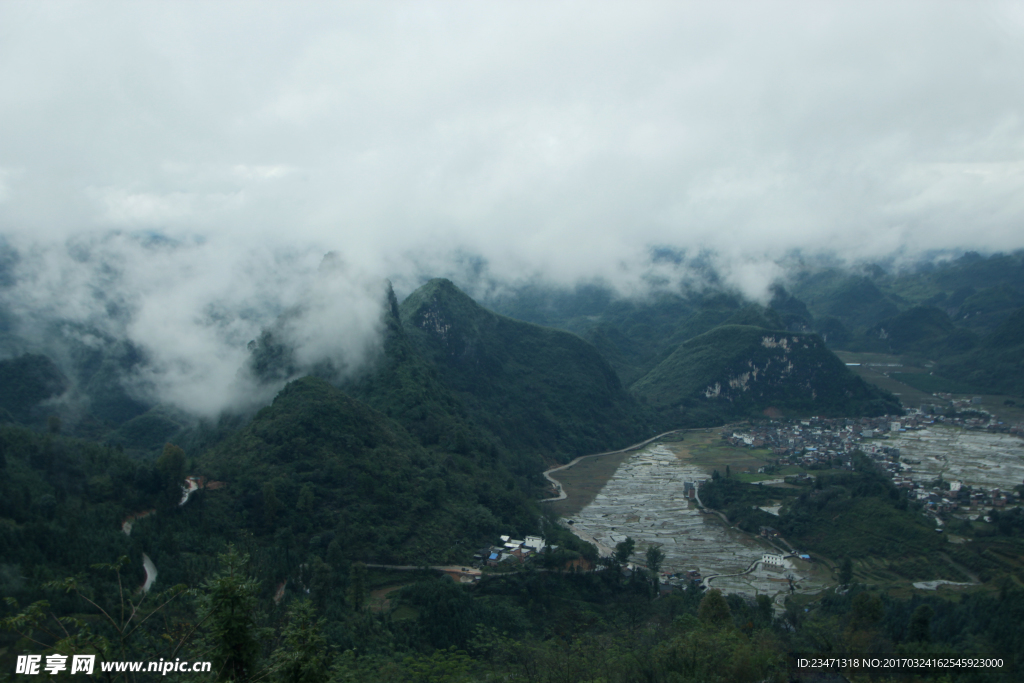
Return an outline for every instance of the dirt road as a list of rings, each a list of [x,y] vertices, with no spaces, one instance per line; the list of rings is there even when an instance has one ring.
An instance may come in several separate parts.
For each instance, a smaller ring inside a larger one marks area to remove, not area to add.
[[[548,479],[559,493],[557,497],[543,499],[539,502],[552,502],[566,499],[568,497],[562,486],[561,482],[552,477],[551,473],[571,468],[579,462],[585,459],[602,456],[618,454],[639,449],[659,439],[668,435],[678,433],[685,430],[672,430],[653,437],[641,442],[622,449],[581,456],[564,465],[552,468],[542,473]]]

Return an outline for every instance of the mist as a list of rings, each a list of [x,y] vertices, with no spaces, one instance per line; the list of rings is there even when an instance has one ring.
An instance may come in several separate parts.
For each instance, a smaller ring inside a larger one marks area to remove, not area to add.
[[[852,267],[880,259],[897,267],[968,249],[986,253],[1024,248],[1024,13],[1016,3],[573,3],[259,3],[8,2],[0,5],[0,223],[5,253],[0,301],[10,326],[3,353],[125,339],[144,354],[123,381],[133,394],[202,415],[269,399],[273,391],[246,374],[247,343],[276,324],[304,365],[326,360],[350,372],[369,361],[378,342],[386,278],[402,296],[430,276],[449,276],[480,294],[532,282],[560,286],[599,281],[624,296],[708,286],[710,272],[718,285],[763,303],[797,256]]]
[[[60,245],[30,242],[22,246],[7,242],[6,286],[0,290],[0,302],[11,325],[1,352],[6,356],[40,350],[68,365],[75,348],[107,349],[123,340],[142,356],[121,379],[126,390],[141,402],[170,404],[194,415],[211,418],[225,410],[244,411],[268,402],[290,376],[268,383],[250,371],[248,344],[271,328],[281,342],[292,348],[300,369],[328,361],[343,375],[359,368],[378,346],[387,282],[323,251],[219,244],[217,240],[174,241],[152,234],[109,233]]]

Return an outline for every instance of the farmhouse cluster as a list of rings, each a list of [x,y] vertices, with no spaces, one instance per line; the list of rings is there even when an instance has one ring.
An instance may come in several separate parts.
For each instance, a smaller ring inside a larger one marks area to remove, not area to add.
[[[521,563],[540,552],[546,547],[544,539],[537,536],[527,536],[523,539],[513,539],[507,535],[500,535],[501,543],[482,548],[474,555],[474,559],[484,565],[493,567],[505,562]],[[557,546],[552,546],[552,549],[557,549]]]
[[[756,448],[768,448],[780,458],[774,463],[779,466],[799,465],[812,468],[816,465],[823,468],[835,466],[850,466],[850,454],[856,450],[863,450],[861,443],[863,439],[885,437],[892,430],[916,429],[925,423],[924,418],[899,416],[884,416],[871,418],[825,418],[817,417],[796,421],[784,421],[774,420],[752,424],[748,431],[727,433],[723,432],[722,437],[733,446]]]

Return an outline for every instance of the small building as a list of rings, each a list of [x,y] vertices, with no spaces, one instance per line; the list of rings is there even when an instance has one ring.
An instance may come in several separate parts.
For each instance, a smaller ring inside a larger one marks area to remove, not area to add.
[[[523,543],[527,548],[538,552],[545,547],[545,542],[542,537],[534,536],[526,536],[526,537]]]

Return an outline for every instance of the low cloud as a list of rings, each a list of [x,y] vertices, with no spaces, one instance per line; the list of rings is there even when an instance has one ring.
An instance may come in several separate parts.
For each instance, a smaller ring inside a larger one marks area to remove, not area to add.
[[[232,383],[247,341],[292,307],[304,307],[307,322],[291,332],[305,360],[341,349],[350,364],[365,356],[381,280],[389,276],[405,294],[428,276],[448,276],[486,292],[523,283],[605,282],[627,297],[651,290],[726,286],[761,301],[795,255],[851,266],[878,259],[901,263],[969,249],[984,252],[1024,249],[1024,16],[1016,3],[925,2],[879,3],[611,3],[325,3],[0,4],[0,233],[18,250],[17,284],[2,296],[24,321],[77,319],[146,347],[150,363],[137,382],[208,412],[246,392]],[[321,258],[330,250],[341,254],[349,274],[334,284],[315,283]]]
[[[150,402],[163,401],[195,415],[213,416],[226,409],[246,409],[268,400],[281,384],[264,386],[246,370],[249,354],[247,343],[284,319],[282,341],[293,347],[301,364],[306,367],[328,360],[341,370],[358,368],[378,344],[385,282],[361,269],[339,265],[322,268],[323,251],[273,249],[266,246],[239,248],[212,240],[173,241],[157,235],[111,233],[62,244],[8,243],[8,252],[18,254],[7,270],[9,284],[0,291],[0,302],[16,324],[13,342],[8,341],[7,355],[39,348],[62,360],[70,357],[72,348],[104,349],[114,341],[126,341],[141,353],[142,360],[123,374],[122,383],[134,396]]]

